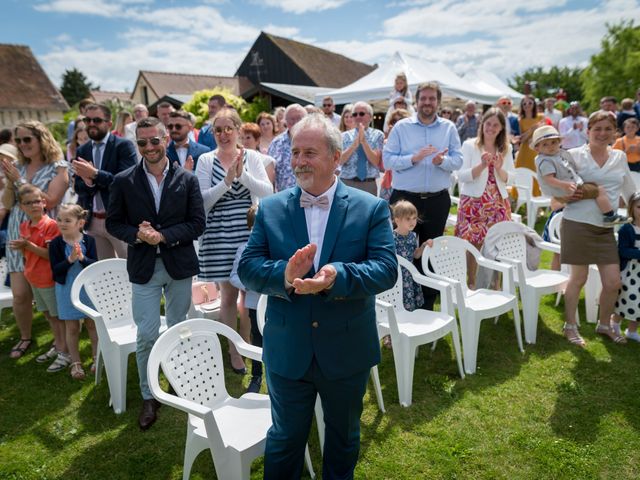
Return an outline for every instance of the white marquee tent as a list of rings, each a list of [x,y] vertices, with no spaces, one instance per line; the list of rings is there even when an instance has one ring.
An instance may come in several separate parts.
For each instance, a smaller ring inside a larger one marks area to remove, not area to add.
[[[519,104],[524,95],[511,88],[495,74],[491,72],[477,69],[472,69],[464,74],[463,79],[478,89],[489,91],[492,89],[500,96],[509,96],[515,104]]]
[[[495,86],[495,82],[491,84],[479,81],[474,83],[457,75],[442,63],[425,61],[396,52],[388,61],[382,64],[375,70],[351,84],[339,89],[316,95],[315,100],[316,105],[321,105],[323,96],[331,96],[336,104],[344,104],[359,101],[374,101],[388,98],[393,87],[396,74],[403,71],[407,76],[410,88],[414,92],[418,84],[427,81],[437,81],[440,85],[444,95],[472,100],[484,104],[494,104],[500,96],[505,95],[513,96],[513,92],[517,93],[505,85],[505,92]],[[496,76],[495,80],[500,81]]]

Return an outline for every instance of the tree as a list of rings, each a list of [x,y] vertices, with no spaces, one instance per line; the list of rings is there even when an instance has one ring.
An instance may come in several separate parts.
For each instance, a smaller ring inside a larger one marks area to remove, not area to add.
[[[604,96],[615,96],[619,101],[626,97],[634,98],[636,89],[640,86],[640,26],[634,26],[634,21],[624,21],[617,25],[607,25],[608,31],[601,43],[601,51],[591,57],[590,64],[583,72],[582,77],[584,92],[584,105],[589,112],[598,109],[600,99]]]
[[[60,92],[70,106],[74,105],[83,99],[89,97],[91,90],[99,90],[100,86],[95,86],[90,82],[84,74],[74,67],[72,70],[65,70],[62,76],[62,84],[60,90]]]
[[[195,92],[190,100],[182,106],[182,109],[194,114],[197,120],[195,126],[199,129],[208,119],[208,100],[212,95],[219,94],[225,98],[226,102],[237,110],[243,122],[254,122],[258,114],[263,111],[268,111],[268,101],[263,97],[255,97],[251,103],[247,103],[244,99],[231,93],[231,91],[225,88],[217,87],[213,89],[202,90]]]
[[[531,87],[531,93],[537,98],[541,100],[548,97],[554,97],[559,88],[563,88],[567,94],[569,101],[577,100],[581,101],[583,97],[583,90],[581,77],[582,69],[577,68],[552,66],[548,71],[540,67],[535,67],[528,69],[521,74],[514,76],[513,80],[509,81],[510,86],[520,92],[525,91],[525,82],[529,83]]]

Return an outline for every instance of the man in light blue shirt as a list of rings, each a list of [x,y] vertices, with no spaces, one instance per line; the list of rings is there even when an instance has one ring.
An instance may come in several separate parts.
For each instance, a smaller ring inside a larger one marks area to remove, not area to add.
[[[461,167],[462,161],[459,137],[455,126],[451,121],[438,117],[437,113],[442,94],[439,85],[435,82],[419,84],[416,94],[417,113],[411,117],[399,121],[392,129],[383,151],[383,163],[385,168],[392,170],[392,184],[393,192],[390,199],[391,204],[403,199],[411,202],[416,206],[420,220],[415,229],[421,244],[425,241],[443,235],[451,203],[448,191],[451,173]],[[435,300],[435,291],[425,289],[425,308],[431,309]]]

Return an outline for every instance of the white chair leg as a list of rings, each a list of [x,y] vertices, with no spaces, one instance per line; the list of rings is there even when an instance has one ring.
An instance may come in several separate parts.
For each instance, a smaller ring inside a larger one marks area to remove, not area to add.
[[[324,451],[325,427],[322,405],[319,394],[316,399],[315,408],[314,406],[317,427],[320,447],[321,455]]]
[[[534,291],[528,290],[522,296],[522,300],[525,340],[527,344],[536,344],[539,304],[539,297]]]
[[[601,289],[601,282],[598,274],[599,273],[589,267],[588,277],[585,286],[585,299],[586,321],[589,323],[597,323],[598,317],[598,299]]]
[[[108,352],[102,352],[110,358],[105,358],[105,367],[111,400],[112,406],[116,414],[123,413],[126,409],[126,395],[127,373],[127,367],[128,355],[119,353],[121,352],[115,350]]]
[[[556,296],[555,307],[558,307],[562,296],[563,294],[563,292],[558,292]]]
[[[536,206],[535,208],[531,203],[527,203],[527,226],[533,229],[535,228],[535,222],[537,210]]]
[[[184,460],[183,465],[183,480],[189,480],[191,470],[194,462],[198,455],[204,450],[208,448],[207,444],[203,442],[191,432],[192,428],[188,423],[187,428],[187,438],[185,446]]]
[[[474,374],[476,370],[477,355],[479,336],[480,324],[480,320],[466,320],[462,322],[461,329],[463,356],[463,358],[466,374]]]
[[[378,405],[381,412],[385,413],[384,401],[382,395],[379,374],[377,366],[373,366],[371,370],[371,376]]]
[[[96,385],[100,384],[102,377],[102,367],[103,367],[102,363],[104,363],[104,359],[102,357],[102,353],[100,345],[99,341],[96,353],[95,364],[95,385]]]
[[[403,353],[402,357],[403,357],[402,361],[405,362],[403,366],[404,375],[403,384],[403,394],[400,400],[401,405],[408,408],[412,403],[412,396],[413,378],[415,363],[415,354],[417,347],[412,346],[408,339],[405,339],[402,346]]]
[[[460,376],[464,379],[465,375],[463,365],[461,349],[460,344],[460,339],[458,327],[455,318],[454,320],[451,332],[452,337],[452,341],[454,348]]]
[[[307,444],[305,448],[305,463],[310,476],[312,480],[316,478],[316,476],[311,460],[308,444]],[[187,479],[182,479],[185,480]]]
[[[514,323],[519,350],[524,354],[524,349],[523,345],[521,329],[521,321],[519,309],[516,301],[513,309],[512,309],[514,317]]]

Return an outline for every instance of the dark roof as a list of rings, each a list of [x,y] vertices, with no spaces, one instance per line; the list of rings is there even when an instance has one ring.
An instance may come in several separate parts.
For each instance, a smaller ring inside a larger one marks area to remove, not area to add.
[[[269,39],[279,48],[301,69],[312,79],[316,86],[340,88],[350,84],[374,70],[374,66],[359,62],[337,53],[297,41],[262,32],[261,35],[265,35]]]
[[[110,91],[94,90],[90,91],[90,95],[96,103],[102,103],[114,100],[118,100],[124,103],[131,103],[131,94],[128,92]]]
[[[158,98],[168,94],[191,94],[199,90],[210,89],[217,87],[223,87],[228,89],[234,94],[239,96],[254,85],[245,77],[235,77],[172,73],[168,72],[140,71],[136,83],[136,87],[141,76],[143,77],[148,85],[153,91]]]
[[[62,111],[70,109],[68,104],[46,74],[36,59],[28,46],[4,44],[0,44],[0,98],[0,108],[7,109],[55,110]]]

